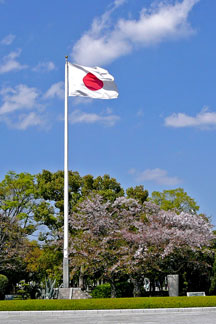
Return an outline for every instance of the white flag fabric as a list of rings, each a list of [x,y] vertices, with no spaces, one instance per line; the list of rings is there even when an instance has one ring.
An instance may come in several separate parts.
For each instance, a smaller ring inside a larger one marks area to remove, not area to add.
[[[87,67],[75,64],[68,63],[68,80],[69,96],[78,96],[94,98],[99,99],[113,99],[118,97],[118,91],[112,75],[110,75],[108,71],[102,68],[98,67],[90,68],[92,67]]]

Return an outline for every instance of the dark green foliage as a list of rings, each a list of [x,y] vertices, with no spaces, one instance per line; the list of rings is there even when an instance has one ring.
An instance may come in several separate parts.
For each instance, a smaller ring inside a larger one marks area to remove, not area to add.
[[[142,185],[138,185],[140,186],[133,187],[135,188],[131,187],[126,190],[127,197],[130,198],[136,199],[138,201],[142,204],[147,200],[148,196],[148,191],[146,190],[144,190],[144,186]]]
[[[26,280],[21,280],[18,285],[18,289],[17,292],[18,296],[22,297],[20,298],[24,300],[30,298],[29,289],[30,284],[29,286],[29,284],[24,281]]]
[[[123,282],[119,282],[115,284],[116,293],[116,297],[118,298],[127,297],[133,297],[133,284],[126,281]],[[91,294],[93,298],[110,298],[111,296],[111,287],[109,283],[105,283],[107,284],[100,285],[94,288]]]
[[[213,263],[212,274],[213,272],[211,279],[211,284],[209,292],[211,294],[216,294],[216,258],[215,256],[214,265]]]
[[[37,176],[38,188],[39,194],[43,199],[55,202],[55,207],[59,209],[62,213],[64,209],[64,171],[58,171],[54,173],[47,170],[43,170],[42,173],[38,174]],[[77,202],[80,197],[80,190],[82,183],[82,179],[78,172],[69,171],[69,197],[73,200],[73,204]]]
[[[91,294],[93,298],[110,298],[111,296],[111,288],[109,283],[105,284],[103,284],[98,286],[93,289]]]
[[[133,284],[126,281],[122,282],[116,283],[116,292],[117,298],[126,297],[133,297]]]
[[[117,182],[115,178],[111,178],[109,175],[105,174],[103,177],[99,176],[93,180],[92,189],[91,191],[100,195],[106,200],[114,201],[117,197],[120,197],[124,195],[124,191],[120,184],[120,183]],[[86,179],[84,178],[83,178],[84,180]]]
[[[33,299],[37,298],[41,296],[41,284],[35,281],[27,282],[25,280],[21,280],[18,284],[16,288],[16,292],[17,294],[16,299],[22,299],[24,300],[29,299]]]
[[[4,275],[0,274],[0,299],[3,299],[4,298],[4,294],[8,284],[8,278]]]

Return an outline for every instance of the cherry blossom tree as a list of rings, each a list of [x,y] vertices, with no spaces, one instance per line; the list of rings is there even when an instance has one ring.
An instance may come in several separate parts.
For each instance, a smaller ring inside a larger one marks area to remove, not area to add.
[[[132,278],[131,280],[134,285],[136,294],[140,295],[137,279],[142,278],[144,274],[150,270],[162,271],[168,259],[176,255],[186,262],[188,253],[203,253],[207,250],[205,248],[210,245],[211,241],[213,238],[212,227],[208,220],[200,215],[185,213],[178,214],[173,211],[168,211],[162,210],[157,206],[147,201],[144,206],[144,214],[146,218],[142,220],[142,215],[139,221],[136,222],[135,227],[137,229],[132,232],[126,227],[122,229],[122,234],[127,243],[127,245],[130,249],[130,253],[124,257],[124,263],[128,268],[128,273],[131,273]],[[175,264],[170,267],[173,272]]]
[[[178,214],[173,211],[169,211],[161,210],[160,207],[150,202],[146,202],[141,204],[133,198],[119,197],[112,202],[103,200],[105,199],[99,195],[95,195],[86,199],[76,208],[76,212],[72,213],[69,218],[70,238],[70,265],[73,275],[79,271],[84,276],[90,276],[94,278],[102,277],[110,282],[112,290],[112,296],[115,297],[115,282],[123,276],[127,275],[130,279],[134,286],[134,296],[140,295],[140,281],[142,281],[146,273],[152,269],[156,269],[160,270],[161,266],[166,259],[177,252],[183,255],[185,251],[202,252],[205,247],[209,246],[213,237],[211,225],[207,219],[199,215],[182,212]]]

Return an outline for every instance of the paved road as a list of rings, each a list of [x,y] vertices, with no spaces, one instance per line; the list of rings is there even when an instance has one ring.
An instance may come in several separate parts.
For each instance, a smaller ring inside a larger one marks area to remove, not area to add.
[[[21,324],[19,323],[28,324],[74,324],[105,324],[109,323],[116,324],[135,324],[139,323],[150,324],[216,324],[216,308],[205,309],[190,309],[181,311],[172,309],[173,310],[129,310],[97,311],[78,311],[34,312],[0,312],[0,324]]]

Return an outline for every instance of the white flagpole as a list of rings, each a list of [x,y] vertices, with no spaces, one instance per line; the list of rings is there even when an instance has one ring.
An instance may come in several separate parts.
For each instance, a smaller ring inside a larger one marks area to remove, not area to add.
[[[69,209],[68,192],[68,56],[65,56],[66,61],[65,62],[65,118],[64,139],[64,244],[63,271],[63,284],[64,288],[69,288],[69,272],[68,251],[68,213]]]

